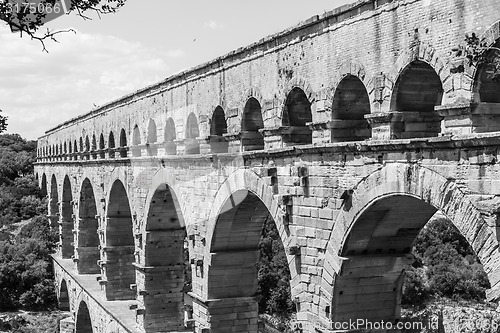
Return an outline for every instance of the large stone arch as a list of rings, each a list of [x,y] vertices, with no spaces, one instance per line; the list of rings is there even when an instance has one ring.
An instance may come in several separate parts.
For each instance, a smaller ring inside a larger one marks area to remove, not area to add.
[[[275,197],[271,188],[258,176],[250,170],[246,169],[239,169],[228,176],[224,183],[220,186],[214,199],[208,220],[207,229],[206,244],[211,244],[216,222],[219,215],[223,209],[228,198],[234,193],[239,190],[247,190],[255,194],[264,204],[267,208],[275,222],[281,237],[282,242],[286,247],[289,243],[289,235],[283,223],[283,212],[280,207],[278,202]],[[206,252],[206,259],[209,260],[209,252]]]
[[[185,330],[185,323],[184,312],[185,299],[186,287],[186,276],[190,273],[189,254],[186,258],[186,225],[180,204],[178,194],[169,184],[175,183],[175,178],[163,170],[156,174],[147,196],[142,234],[143,254],[140,258],[140,262],[135,265],[138,281],[145,281],[138,287],[146,293],[139,292],[138,298],[145,310],[144,314],[139,319],[141,325],[146,332],[169,331]]]
[[[231,327],[237,332],[257,332],[257,322],[258,304],[254,296],[257,289],[257,262],[259,258],[259,250],[258,246],[261,236],[262,229],[267,221],[272,218],[279,232],[282,244],[285,248],[291,243],[282,221],[282,215],[271,189],[255,174],[249,170],[239,170],[229,176],[217,193],[209,219],[206,242],[207,249],[204,268],[204,288],[202,297],[208,300],[203,305],[195,304],[202,309],[194,309],[195,313],[206,312],[211,320],[208,324],[214,329],[223,329]],[[287,255],[291,277],[290,286],[297,275],[297,267],[293,265],[293,256]]]
[[[73,229],[75,229],[74,208],[74,195],[73,190],[76,184],[72,184],[71,178],[66,174],[63,179],[60,209],[61,214],[60,219],[60,230],[59,234],[60,238],[60,246],[61,254],[63,259],[74,258],[74,238]]]
[[[162,185],[167,184],[175,193],[178,199],[182,195],[182,191],[180,186],[176,178],[173,173],[166,169],[159,169],[153,176],[150,182],[148,191],[145,202],[146,204],[144,214],[141,219],[138,219],[138,224],[137,229],[143,232],[145,231],[146,219],[148,215],[149,211],[149,206],[157,189]],[[184,217],[186,213],[186,207],[183,200],[178,200],[178,212]],[[187,226],[184,220],[181,221],[181,226]]]
[[[106,279],[102,281],[105,285],[107,300],[122,300],[133,299],[135,295],[130,286],[135,283],[135,269],[133,265],[135,261],[134,252],[135,252],[134,225],[134,221],[131,202],[130,195],[125,182],[117,177],[112,181],[107,194],[107,199],[105,231],[105,246],[101,246],[101,269]]]
[[[76,245],[77,263],[77,267],[79,274],[96,274],[100,273],[98,262],[100,255],[99,247],[101,244],[99,234],[99,206],[97,203],[95,187],[89,177],[84,177],[81,185],[79,189],[78,212]]]
[[[489,297],[495,299],[500,295],[500,278],[497,267],[500,257],[498,250],[498,241],[496,237],[494,227],[489,226],[477,204],[452,180],[446,178],[430,169],[414,164],[390,163],[366,177],[355,186],[351,195],[346,198],[339,214],[336,219],[326,250],[324,268],[322,272],[320,311],[319,316],[328,320],[335,293],[334,287],[336,279],[341,270],[344,258],[340,255],[352,228],[365,211],[375,203],[392,196],[404,196],[417,199],[441,211],[446,215],[469,242],[481,261],[488,276],[492,287],[489,293]]]

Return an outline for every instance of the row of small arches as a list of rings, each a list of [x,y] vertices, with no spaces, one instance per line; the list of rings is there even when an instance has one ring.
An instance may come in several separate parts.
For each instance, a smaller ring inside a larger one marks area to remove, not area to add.
[[[440,132],[440,117],[433,108],[441,104],[443,93],[443,86],[440,78],[430,65],[420,60],[415,60],[402,71],[394,87],[391,100],[391,111],[409,111],[420,114],[411,116],[410,124],[398,138],[425,137],[437,136]],[[83,159],[100,158],[126,157],[132,152],[131,156],[141,156],[141,144],[149,156],[158,154],[158,147],[162,144],[166,155],[174,155],[178,153],[177,145],[183,140],[177,140],[175,122],[171,117],[165,122],[163,143],[159,141],[156,121],[149,119],[146,142],[142,144],[139,126],[135,125],[132,131],[132,146],[128,146],[126,130],[121,128],[118,145],[116,145],[114,133],[110,131],[106,147],[104,134],[100,135],[98,143],[95,135],[70,142],[50,145],[40,148],[38,155],[43,158],[78,159],[79,153]],[[365,116],[371,112],[371,102],[365,85],[357,76],[347,75],[340,82],[335,91],[331,108],[332,113],[330,126],[332,142],[352,141],[362,141],[371,137],[371,128]],[[304,90],[295,86],[287,95],[282,114],[282,126],[287,128],[282,137],[289,145],[312,144],[312,102]],[[208,138],[199,138],[200,134],[198,119],[194,113],[189,114],[185,125],[184,154],[200,154],[200,141],[210,144],[210,153],[221,153],[228,152],[228,119],[222,107],[218,106],[214,111],[210,123],[210,132]],[[264,133],[265,129],[261,102],[256,97],[250,97],[247,101],[241,118],[241,130],[238,134],[241,141],[241,151],[264,150]],[[481,84],[485,98],[494,102],[500,102],[488,95],[489,90],[500,87],[498,83]],[[485,81],[484,75],[480,75],[481,81]]]

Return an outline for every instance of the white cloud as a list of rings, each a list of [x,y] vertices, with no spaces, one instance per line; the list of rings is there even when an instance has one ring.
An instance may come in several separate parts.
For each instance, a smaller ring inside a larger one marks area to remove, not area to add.
[[[47,47],[50,53],[42,53],[40,44],[27,38],[22,38],[0,27],[0,108],[9,118],[8,132],[17,133],[30,139],[34,139],[58,124],[78,115],[88,112],[93,108],[93,104],[101,105],[148,85],[162,80],[169,75],[170,67],[167,60],[184,56],[183,50],[163,50],[147,48],[139,43],[126,41],[118,38],[104,35],[93,35],[81,33],[60,35],[59,39],[60,43],[48,43]]]
[[[221,23],[216,22],[218,21],[210,20],[212,21],[205,22],[204,27],[210,29],[215,30],[219,29],[223,29],[224,27],[225,26]]]

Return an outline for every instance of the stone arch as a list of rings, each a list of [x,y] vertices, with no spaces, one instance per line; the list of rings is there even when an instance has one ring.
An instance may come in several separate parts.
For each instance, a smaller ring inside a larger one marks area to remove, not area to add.
[[[120,132],[120,157],[123,157],[121,158],[127,157],[127,138],[126,134],[125,129],[122,128]]]
[[[118,179],[113,182],[107,200],[108,204],[106,214],[105,244],[102,255],[104,264],[103,271],[106,278],[105,282],[106,296],[108,300],[125,300],[134,298],[134,292],[130,289],[130,285],[135,283],[135,269],[133,265],[135,261],[134,255],[135,247],[133,231],[133,221],[128,194],[122,181]]]
[[[164,145],[167,155],[175,155],[176,153],[176,145],[174,141],[176,140],[176,130],[174,121],[172,117],[169,117],[166,122],[165,126],[164,135]]]
[[[370,138],[371,134],[370,128],[368,123],[364,116],[371,113],[371,107],[370,98],[366,87],[363,81],[357,76],[350,74],[346,74],[340,81],[336,87],[333,96],[333,101],[331,105],[332,118],[331,123],[331,138],[332,142],[345,141],[353,141],[362,140]],[[358,69],[356,72],[364,77],[364,70]]]
[[[98,232],[99,224],[97,217],[98,213],[96,200],[93,188],[89,178],[85,178],[81,186],[78,211],[79,211],[78,219],[77,246],[77,269],[79,274],[100,274],[100,269],[97,263],[100,258],[99,246],[100,244]]]
[[[207,245],[209,249],[207,256],[207,309],[210,316],[212,327],[229,328],[241,324],[241,332],[257,332],[258,304],[254,297],[257,290],[257,263],[259,259],[259,244],[263,227],[268,219],[273,219],[278,229],[284,247],[288,246],[289,242],[285,228],[282,222],[282,217],[271,191],[258,176],[247,171],[241,170],[231,175],[218,192],[210,215],[207,233]],[[244,313],[247,320],[243,322],[236,320]],[[291,273],[292,280],[297,275],[296,271]],[[292,257],[287,257],[289,263]]]
[[[264,123],[262,113],[262,103],[258,100],[262,100],[261,96],[256,97],[250,96],[246,101],[243,110],[241,122],[241,140],[243,151],[262,150],[264,149],[264,138],[260,130],[264,129]]]
[[[500,20],[487,27],[478,39],[488,48],[496,46],[496,45],[500,39]],[[474,65],[466,68],[466,73],[472,78],[478,77],[477,76],[478,67]]]
[[[59,200],[57,180],[55,175],[53,174],[51,178],[50,196],[49,203],[49,215],[52,218],[56,219],[56,223],[59,218]]]
[[[342,208],[336,219],[326,251],[324,268],[322,272],[322,287],[320,308],[326,310],[322,314],[328,317],[331,307],[331,320],[346,320],[345,314],[337,314],[335,304],[342,308],[342,297],[365,297],[343,287],[343,274],[353,273],[352,265],[359,264],[371,254],[370,261],[379,260],[380,268],[387,269],[378,275],[388,273],[388,267],[399,268],[394,273],[399,273],[407,263],[406,258],[412,239],[435,211],[439,210],[446,215],[469,242],[481,261],[490,280],[494,297],[500,296],[498,278],[494,274],[500,256],[497,249],[498,245],[494,229],[488,226],[476,204],[452,181],[427,168],[414,164],[391,163],[367,176],[354,187],[352,195],[345,200]],[[396,245],[387,238],[381,246],[382,250],[377,249],[376,238],[363,240],[357,238],[352,233],[358,225],[369,226],[368,220],[395,217],[398,212],[410,222],[407,229],[402,225],[396,230],[387,230],[379,234],[400,237],[406,241]],[[395,274],[389,282],[393,284],[384,288],[400,294],[399,274]],[[388,310],[393,312],[392,321],[397,314],[397,294],[387,298],[394,308]],[[368,246],[373,244],[374,248],[355,249],[349,240]],[[394,207],[401,204],[405,207],[414,207],[410,213]],[[383,307],[377,301],[373,301],[374,313]],[[372,294],[372,299],[379,300],[384,298]],[[389,314],[378,312],[380,319]],[[353,255],[358,255],[357,260],[351,260]],[[348,252],[353,249],[360,253]],[[364,310],[371,310],[365,306]]]
[[[421,41],[415,46],[404,50],[397,58],[392,69],[388,74],[388,78],[394,85],[400,75],[412,62],[417,61],[425,62],[432,67],[439,77],[443,85],[446,85],[447,81],[452,78],[450,71],[449,64],[445,64],[442,59],[447,58],[443,56],[430,45]]]
[[[151,117],[148,124],[147,140],[146,142],[148,146],[147,151],[149,156],[156,156],[158,152],[157,149],[156,142],[158,141],[157,138],[157,127],[155,122]]]
[[[194,113],[190,113],[188,117],[186,122],[185,143],[185,154],[200,154],[200,145],[197,139],[200,134],[198,122],[196,115]]]
[[[111,130],[109,135],[108,142],[108,151],[110,159],[115,157],[115,148],[116,148],[114,136],[113,130],[112,132]]]
[[[58,304],[59,310],[64,311],[70,311],[70,303],[69,294],[66,281],[65,279],[62,279],[60,283],[58,302]]]
[[[95,134],[93,134],[92,137],[91,151],[95,152],[97,149],[97,142]]]
[[[499,93],[500,89],[500,83],[497,76],[496,80],[491,79],[495,69],[491,63],[482,63],[482,64],[470,66],[468,69],[470,75],[474,80],[472,88],[472,101],[479,103],[500,103]],[[483,57],[489,60],[498,59],[500,56],[500,51],[498,50],[500,47],[500,21],[498,21],[493,24],[481,35],[480,39],[487,49],[483,53]]]
[[[60,240],[61,254],[63,259],[72,258],[74,255],[74,240],[73,229],[75,229],[74,217],[73,210],[73,196],[72,187],[70,179],[67,175],[64,178],[63,185],[61,207],[60,235]]]
[[[431,65],[426,62],[419,60],[414,60],[405,67],[400,73],[394,85],[391,98],[392,125],[392,133],[395,138],[409,138],[438,136],[441,130],[441,121],[442,117],[435,111],[434,107],[442,104],[443,94],[443,85],[440,78]]]
[[[41,193],[44,198],[47,197],[48,193],[47,188],[47,178],[45,173],[44,172],[41,178],[41,183],[40,187],[41,189]]]
[[[213,112],[210,124],[210,140],[209,140],[212,153],[228,153],[228,143],[226,139],[223,135],[227,133],[227,125],[225,113],[221,106],[217,106]]]
[[[101,159],[105,158],[105,142],[103,133],[100,134],[99,143],[99,155]]]
[[[145,312],[143,319],[144,328],[146,332],[168,331],[175,331],[184,330],[184,296],[190,281],[185,279],[190,272],[190,268],[185,223],[176,193],[166,182],[155,188],[148,196],[146,216],[146,222],[143,235],[144,239],[144,265],[136,265],[138,277],[145,283],[144,288],[149,293],[143,297]]]
[[[272,189],[266,184],[264,180],[251,171],[244,169],[239,169],[228,176],[224,183],[220,186],[214,199],[207,224],[207,235],[206,244],[211,244],[216,222],[220,213],[224,211],[224,206],[228,198],[235,192],[239,190],[246,190],[254,194],[263,202],[277,226],[283,244],[287,246],[289,241],[287,232],[283,224],[283,213],[279,207],[278,202],[275,198]]]
[[[307,124],[312,122],[312,111],[311,106],[315,99],[311,86],[302,79],[294,78],[289,83],[287,93],[284,99],[282,114],[282,125],[290,128],[287,130],[282,139],[287,143],[295,145],[300,144],[312,144],[312,131]]]
[[[147,143],[156,143],[157,141],[157,127],[155,122],[151,117],[149,120],[148,126]]]
[[[75,333],[98,333],[93,331],[95,330],[94,329],[90,313],[87,305],[85,301],[82,300],[79,305],[78,308],[77,315],[76,313]]]
[[[141,156],[141,148],[139,147],[137,147],[141,145],[141,137],[139,128],[137,124],[136,124],[133,129],[132,138],[132,143],[134,147],[132,151],[132,155],[135,157],[137,157]]]

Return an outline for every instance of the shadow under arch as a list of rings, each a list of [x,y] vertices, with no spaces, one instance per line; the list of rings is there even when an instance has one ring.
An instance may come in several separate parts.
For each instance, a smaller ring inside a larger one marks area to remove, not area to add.
[[[177,331],[184,330],[186,322],[192,318],[184,317],[185,303],[185,293],[191,291],[191,273],[185,223],[177,197],[172,187],[166,184],[157,186],[150,200],[146,213],[147,218],[144,233],[144,262],[135,265],[139,281],[144,281],[144,289],[149,292],[142,297],[145,311],[143,318],[143,325],[145,332],[170,331]]]
[[[90,314],[87,304],[83,301],[81,301],[79,305],[77,315],[76,313],[75,333],[94,333],[94,331]]]
[[[117,179],[113,183],[109,192],[108,203],[106,214],[105,245],[102,250],[102,268],[103,274],[106,278],[105,283],[106,296],[107,300],[124,300],[133,299],[135,295],[134,291],[130,289],[130,285],[135,283],[134,253],[135,247],[133,232],[133,223],[129,200],[126,190],[121,180]]]
[[[334,322],[357,318],[377,320],[384,319],[393,321],[398,318],[401,292],[401,271],[410,263],[408,255],[412,241],[434,213],[439,210],[448,217],[473,248],[483,266],[492,287],[489,293],[489,298],[499,298],[499,279],[495,273],[495,264],[500,258],[494,228],[490,228],[475,205],[456,184],[435,172],[424,167],[399,163],[395,163],[383,167],[362,180],[355,188],[352,196],[345,203],[335,222],[326,251],[322,280],[320,308],[326,310],[319,315]],[[375,274],[386,279],[375,288],[369,285],[365,288],[359,288],[360,281],[376,280]],[[363,272],[359,270],[359,266],[366,266]],[[365,298],[364,305],[359,301]]]
[[[61,211],[60,230],[59,234],[60,238],[60,246],[62,258],[65,259],[72,258],[74,255],[74,238],[73,229],[75,229],[74,217],[73,210],[73,195],[72,190],[71,183],[67,174],[64,179],[63,186],[61,206]]]
[[[270,190],[258,176],[246,170],[239,170],[229,176],[216,195],[207,228],[207,243],[209,250],[206,254],[206,277],[208,287],[206,293],[203,297],[207,299],[206,303],[194,303],[194,313],[200,311],[209,313],[211,320],[209,325],[223,329],[229,329],[240,326],[239,332],[257,332],[258,318],[258,303],[256,299],[259,252],[259,245],[264,225],[270,218],[275,223],[284,248],[289,245],[288,233],[282,222],[282,217],[278,210],[278,206]],[[298,274],[296,270],[290,269],[291,281]],[[293,257],[286,256],[290,266]],[[248,320],[237,320],[243,316]],[[290,283],[292,291],[293,298],[293,283]]]
[[[93,188],[90,181],[87,177],[83,182],[80,192],[79,205],[78,209],[79,213],[78,217],[77,248],[78,259],[77,264],[77,270],[79,274],[96,274],[100,273],[100,269],[97,263],[100,258],[99,245],[100,245],[98,231],[97,206]]]
[[[442,117],[434,110],[435,106],[441,105],[444,91],[441,79],[433,67],[425,61],[419,60],[414,60],[405,67],[399,74],[392,93],[390,106],[392,114],[391,125],[391,130],[392,134],[395,139],[402,139],[438,136],[441,130],[441,121]]]
[[[363,116],[370,114],[371,109],[369,96],[366,88],[362,80],[356,76],[350,74],[343,77],[336,88],[334,94],[332,106],[331,137],[332,142],[352,141],[363,140],[367,139],[371,137],[371,131],[368,122]]]
[[[44,198],[47,197],[48,193],[47,188],[47,178],[45,173],[43,173],[41,180],[41,186],[40,184],[41,193]]]
[[[70,311],[70,303],[68,290],[66,280],[63,279],[61,282],[59,291],[58,306],[61,311]]]

